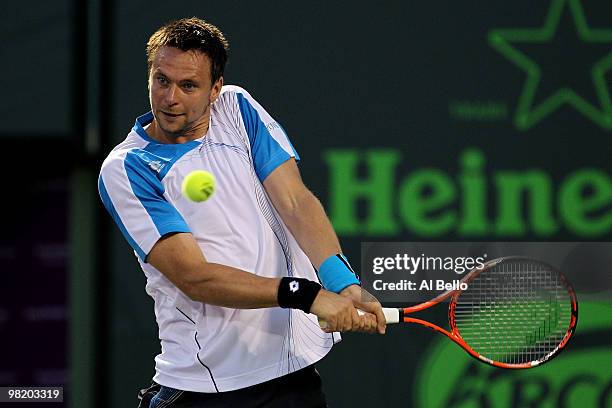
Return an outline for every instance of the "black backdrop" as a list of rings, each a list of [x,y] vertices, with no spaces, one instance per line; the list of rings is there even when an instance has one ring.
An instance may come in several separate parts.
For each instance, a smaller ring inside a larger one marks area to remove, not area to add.
[[[36,7],[8,6],[2,31],[9,40],[1,51],[8,62],[3,69],[1,110],[5,117],[0,134],[6,141],[8,167],[21,164],[18,153],[29,149],[30,164],[47,190],[61,193],[43,202],[57,214],[68,208],[66,193],[78,198],[94,191],[58,180],[57,171],[44,171],[56,163],[90,171],[92,186],[103,156],[128,133],[136,116],[148,110],[144,48],[148,35],[169,19],[195,15],[213,22],[224,31],[232,46],[225,81],[245,87],[282,124],[302,158],[301,169],[304,180],[324,204],[336,226],[345,252],[357,266],[361,241],[473,240],[610,241],[612,228],[610,61],[612,49],[612,5],[604,0],[568,0],[464,2],[282,2],[136,1],[81,1]],[[543,368],[524,373],[490,371],[472,363],[433,334],[421,329],[395,328],[384,337],[349,334],[320,365],[331,406],[558,406],[561,399],[569,406],[612,406],[611,352],[612,324],[610,302],[592,301],[585,294],[575,349]],[[99,219],[83,227],[97,233],[98,241],[80,240],[92,250],[99,275],[91,295],[99,310],[89,318],[96,326],[95,358],[84,370],[107,385],[110,406],[134,406],[136,390],[153,376],[153,358],[159,349],[151,301],[144,292],[144,277],[126,243],[98,203]],[[49,220],[31,221],[54,232],[54,240],[67,241],[57,215],[53,226]],[[37,194],[16,181],[5,189],[16,194]],[[64,293],[64,275],[49,283],[59,297]],[[60,313],[54,336],[61,343],[66,317]],[[20,297],[5,297],[3,311],[29,307],[9,300]],[[12,250],[16,243],[6,239],[2,249],[16,265]],[[6,312],[0,320],[1,333],[12,333],[7,325]],[[73,225],[73,241],[87,235]],[[62,358],[50,367],[62,374]],[[6,342],[19,347],[19,334]],[[32,231],[28,245],[35,246],[37,235]],[[59,179],[70,179],[62,169]],[[13,222],[7,234],[20,226]]]

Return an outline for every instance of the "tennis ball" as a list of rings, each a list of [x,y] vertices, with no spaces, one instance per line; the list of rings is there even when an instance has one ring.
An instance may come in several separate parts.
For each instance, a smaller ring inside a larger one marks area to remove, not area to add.
[[[202,170],[195,170],[188,174],[184,179],[182,183],[182,194],[187,198],[195,202],[202,202],[208,199],[214,193],[216,181],[212,173]]]

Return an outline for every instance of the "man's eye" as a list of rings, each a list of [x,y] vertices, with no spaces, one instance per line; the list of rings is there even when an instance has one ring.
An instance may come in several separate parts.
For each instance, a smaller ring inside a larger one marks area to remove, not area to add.
[[[193,83],[186,83],[182,86],[186,89],[190,90],[196,87],[195,86]]]
[[[159,83],[162,84],[167,84],[167,79],[164,77],[159,77],[157,78]]]

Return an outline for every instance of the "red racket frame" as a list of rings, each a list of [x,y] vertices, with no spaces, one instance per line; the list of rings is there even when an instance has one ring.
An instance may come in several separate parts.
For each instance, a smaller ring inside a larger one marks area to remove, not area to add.
[[[455,323],[455,309],[457,305],[457,301],[462,291],[459,289],[451,290],[443,293],[432,300],[410,307],[400,308],[400,322],[419,324],[434,330],[443,334],[460,346],[470,355],[478,360],[500,368],[515,369],[523,369],[537,366],[555,357],[564,348],[576,329],[578,316],[578,306],[576,294],[571,286],[563,274],[557,271],[567,290],[569,295],[571,306],[571,313],[570,324],[564,337],[558,346],[552,351],[542,358],[538,360],[526,363],[506,363],[495,361],[481,355],[470,347],[462,338],[458,329]],[[427,309],[448,299],[450,298],[448,313],[449,323],[451,330],[449,331],[433,323],[420,319],[407,316],[407,315]],[[523,257],[504,257],[487,262],[482,268],[478,268],[471,271],[461,280],[461,283],[468,283],[480,274],[487,270],[504,261],[521,259],[529,261],[535,261],[535,260]]]

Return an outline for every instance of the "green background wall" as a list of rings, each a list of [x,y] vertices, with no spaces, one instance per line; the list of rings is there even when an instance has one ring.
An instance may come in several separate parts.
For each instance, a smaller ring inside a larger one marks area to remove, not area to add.
[[[126,135],[138,115],[148,110],[144,47],[150,33],[169,19],[197,15],[217,25],[226,33],[231,48],[225,83],[243,86],[282,124],[302,158],[301,169],[305,182],[323,202],[354,265],[359,263],[361,241],[469,240],[480,241],[610,241],[612,237],[612,101],[612,3],[601,0],[569,0],[461,2],[324,2],[97,1],[64,3],[54,8],[7,6],[4,55],[2,87],[10,97],[0,101],[5,120],[0,136],[10,142],[10,152],[36,145],[72,169],[66,219],[70,221],[70,254],[65,271],[70,271],[71,343],[68,354],[75,407],[102,406],[91,398],[94,380],[108,386],[105,404],[116,407],[135,406],[136,391],[150,382],[159,347],[152,303],[144,291],[145,280],[134,255],[96,199],[95,180],[102,158]],[[319,366],[330,402],[333,407],[493,407],[562,406],[612,407],[612,333],[611,272],[606,264],[595,297],[593,287],[582,287],[580,327],[568,350],[544,368],[521,372],[498,371],[474,363],[451,343],[421,328],[394,327],[384,337],[349,334]],[[44,172],[48,157],[39,151],[30,167]],[[596,272],[585,270],[586,280]]]

